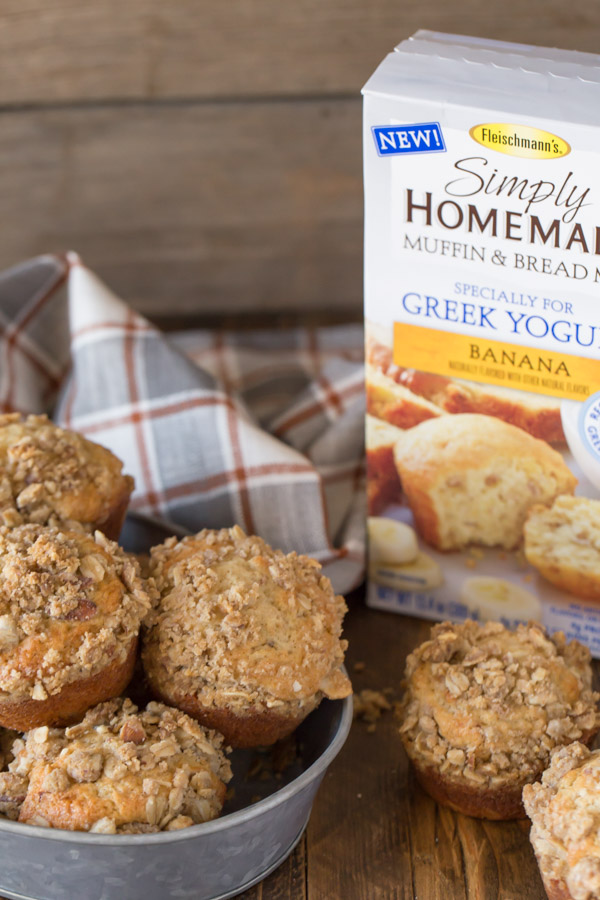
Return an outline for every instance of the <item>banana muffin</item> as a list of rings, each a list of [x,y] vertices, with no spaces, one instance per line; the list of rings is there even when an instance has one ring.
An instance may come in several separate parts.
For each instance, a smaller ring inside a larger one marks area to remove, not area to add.
[[[591,752],[585,745],[577,742],[553,752],[550,766],[544,773],[540,783],[525,786],[523,793],[524,806],[532,822],[530,837],[549,900],[600,900],[600,811],[598,805],[598,784],[600,780],[600,751]]]
[[[321,574],[319,563],[309,558],[274,550],[259,537],[247,536],[238,526],[218,531],[206,530],[180,541],[173,537],[151,551],[151,570],[160,593],[159,604],[149,617],[142,655],[148,683],[157,697],[197,718],[200,722],[223,733],[228,743],[238,747],[268,745],[289,734],[324,697],[341,698],[351,693],[351,684],[341,668],[347,643],[339,639],[346,606],[342,597],[336,596],[329,580]]]
[[[524,550],[526,558],[547,580],[563,590],[582,598],[600,600],[600,501],[586,498],[564,495],[557,498],[551,508],[537,504],[530,510],[524,529]]]
[[[435,800],[465,814],[492,819],[523,818],[522,786],[539,778],[549,762],[551,750],[576,740],[589,743],[600,727],[600,715],[597,708],[598,695],[591,690],[590,651],[574,640],[568,644],[560,631],[550,637],[539,624],[520,625],[512,632],[499,623],[466,622],[460,625],[442,623],[433,628],[429,639],[408,656],[401,736],[419,782]]]
[[[122,463],[107,449],[86,439],[77,433],[59,428],[42,415],[5,414],[0,416],[0,524],[11,526],[27,523],[45,524],[77,530],[81,527],[90,532],[100,528],[110,539],[118,539],[134,484],[132,477],[122,474]]]
[[[22,737],[18,732],[0,728],[0,816],[14,821],[18,818],[20,807],[25,797],[27,786],[26,780],[19,776],[8,771],[8,765],[14,759],[13,750],[16,741]]]
[[[26,785],[26,793],[18,814],[20,822],[47,827],[106,834],[125,833],[146,833],[175,830],[213,819],[220,814],[231,775],[230,765],[222,751],[223,736],[207,730],[180,711],[152,701],[142,712],[129,700],[120,698],[102,704],[88,711],[82,722],[66,729],[39,727],[31,731],[14,747],[15,759],[10,765],[11,773]]]
[[[140,579],[138,563],[98,531],[95,536],[79,532],[63,532],[47,526],[30,524],[12,528],[0,527],[0,725],[22,731],[44,724],[67,724],[77,720],[90,706],[120,694],[132,677],[140,622],[152,604],[145,585]]]
[[[517,427],[490,416],[475,414],[445,415],[425,422],[403,433],[393,449],[402,485],[420,534],[428,543],[442,551],[456,550],[474,544],[515,549],[522,541],[523,528],[529,509],[539,503],[550,505],[558,495],[573,493],[578,481],[558,452],[545,442],[533,437]]]

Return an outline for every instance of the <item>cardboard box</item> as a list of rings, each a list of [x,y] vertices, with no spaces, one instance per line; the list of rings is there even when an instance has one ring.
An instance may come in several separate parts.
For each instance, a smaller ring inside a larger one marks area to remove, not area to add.
[[[420,31],[389,54],[364,87],[365,281],[368,493],[369,497],[369,606],[436,619],[495,618],[510,626],[533,618],[582,641],[600,656],[600,168],[600,56]]]

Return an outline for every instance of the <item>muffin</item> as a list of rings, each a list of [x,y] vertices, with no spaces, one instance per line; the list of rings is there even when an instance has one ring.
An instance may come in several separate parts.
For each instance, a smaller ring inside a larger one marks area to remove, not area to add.
[[[541,783],[525,786],[523,793],[524,806],[532,822],[530,837],[549,900],[597,900],[600,896],[600,813],[598,805],[598,784],[600,780],[600,751],[592,752],[580,742],[554,751],[550,766],[543,774]]]
[[[157,697],[195,717],[200,722],[223,733],[227,742],[237,747],[268,745],[290,734],[323,697],[342,698],[351,693],[351,684],[341,668],[347,642],[340,640],[342,621],[346,608],[343,598],[335,595],[329,580],[321,574],[319,563],[309,558],[274,550],[259,537],[247,536],[238,526],[218,531],[206,530],[178,542],[174,537],[152,550],[151,569],[161,596],[157,608],[149,615],[142,656],[148,683]]]
[[[71,529],[101,530],[111,539],[118,539],[134,484],[132,477],[122,474],[122,463],[107,449],[84,438],[80,435],[60,428],[49,421],[46,416],[8,414],[0,416],[0,524],[11,526],[27,523],[44,524]]]
[[[575,641],[567,644],[562,632],[549,637],[540,624],[520,625],[512,632],[499,623],[480,624],[470,620],[458,626],[443,622],[432,629],[431,637],[408,657],[406,667],[406,689],[402,704],[401,737],[420,784],[437,801],[467,815],[493,819],[510,819],[524,816],[521,797],[523,785],[538,779],[548,764],[553,748],[578,740],[589,743],[600,727],[600,717],[596,705],[598,695],[591,691],[590,651]]]
[[[20,740],[21,734],[7,729],[0,728],[0,817],[16,820],[19,814],[20,807],[25,797],[27,785],[26,780],[16,774],[10,773],[7,769],[8,765],[14,759],[13,750],[16,741]]]
[[[150,607],[150,598],[140,578],[138,564],[98,531],[95,537],[79,532],[63,532],[47,526],[30,524],[12,528],[0,527],[0,725],[22,731],[44,724],[68,724],[79,719],[89,707],[119,694],[130,680],[135,660],[137,638],[141,621]]]
[[[528,562],[536,568],[544,578],[561,589],[582,598],[600,600],[600,501],[565,495],[557,498],[551,508],[541,505],[531,507],[524,529],[524,551]]]
[[[368,505],[369,515],[376,516],[389,504],[399,502],[401,498],[401,486],[399,476],[395,465],[393,449],[396,442],[402,435],[402,430],[384,421],[367,414],[366,419],[366,454]]]
[[[90,709],[81,723],[65,729],[39,727],[29,732],[15,748],[15,759],[10,765],[11,773],[26,784],[26,793],[19,812],[19,822],[47,827],[106,834],[125,833],[149,833],[175,830],[214,819],[221,811],[232,769],[222,751],[222,736],[207,730],[181,712],[152,701],[142,713],[130,700],[118,698]]]
[[[521,541],[524,523],[530,508],[538,503],[551,504],[558,495],[573,493],[577,481],[560,454],[546,443],[531,436],[521,429],[493,417],[475,414],[461,414],[431,419],[404,433],[394,448],[396,465],[419,532],[428,543],[442,551],[457,550],[472,544],[515,549]]]

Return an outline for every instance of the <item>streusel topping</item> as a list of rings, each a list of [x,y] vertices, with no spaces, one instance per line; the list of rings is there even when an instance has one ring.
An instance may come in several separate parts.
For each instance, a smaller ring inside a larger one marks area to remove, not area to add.
[[[403,704],[402,737],[410,756],[425,765],[433,765],[443,774],[466,779],[475,786],[485,787],[503,782],[532,780],[546,767],[552,748],[590,735],[600,727],[600,717],[596,705],[599,696],[591,690],[590,651],[575,641],[567,643],[561,631],[550,637],[539,624],[520,625],[513,633],[498,623],[480,624],[468,621],[461,625],[445,623],[433,627],[431,637],[408,657],[406,670],[407,686]]]
[[[342,597],[336,596],[329,580],[321,574],[321,566],[309,557],[275,551],[259,537],[245,535],[238,526],[220,531],[207,530],[178,542],[174,537],[152,551],[151,569],[161,596],[157,609],[151,614],[143,661],[151,674],[163,680],[167,672],[172,694],[197,695],[204,704],[244,709],[250,703],[268,708],[292,705],[299,710],[318,695],[341,698],[351,692],[350,682],[340,669],[347,643],[340,639],[342,620],[347,607]]]
[[[565,881],[573,900],[600,900],[600,807],[598,803],[598,787],[600,783],[600,751],[592,752],[580,742],[553,751],[550,767],[543,774],[541,783],[525,786],[523,793],[524,806],[533,823],[530,836],[544,880]]]
[[[222,736],[201,726],[182,712],[152,701],[142,712],[128,699],[115,699],[91,709],[80,724],[64,729],[42,727],[32,730],[14,747],[15,759],[10,765],[11,774],[26,781],[27,793],[19,815],[20,821],[50,827],[106,833],[144,833],[178,829],[215,818],[222,808],[226,784],[231,778],[230,764],[222,751]]]
[[[40,700],[59,692],[65,684],[95,674],[110,663],[123,663],[151,601],[146,585],[140,580],[138,563],[98,531],[95,536],[74,532],[62,532],[43,525],[24,525],[13,528],[0,527],[0,698],[15,700],[27,696]]]
[[[11,527],[27,522],[69,527],[76,530],[105,520],[122,494],[130,492],[133,483],[131,477],[121,475],[122,464],[109,450],[87,440],[77,433],[65,430],[53,424],[44,415],[30,415],[25,418],[16,413],[0,415],[0,524]]]
[[[21,738],[20,733],[0,727],[0,816],[13,820],[17,820],[21,804],[25,797],[27,786],[26,780],[19,776],[7,771],[8,764],[14,759],[13,748],[15,741]]]

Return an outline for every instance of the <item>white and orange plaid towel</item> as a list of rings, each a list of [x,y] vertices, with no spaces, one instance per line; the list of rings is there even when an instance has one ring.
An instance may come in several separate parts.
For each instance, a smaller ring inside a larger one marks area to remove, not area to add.
[[[362,329],[354,325],[329,328],[234,332],[192,331],[165,335],[121,302],[73,253],[65,257],[41,256],[0,274],[0,407],[3,411],[48,412],[55,421],[111,448],[137,482],[131,509],[195,531],[238,524],[284,550],[307,553],[319,559],[338,591],[345,592],[360,583],[364,568],[364,410]]]

